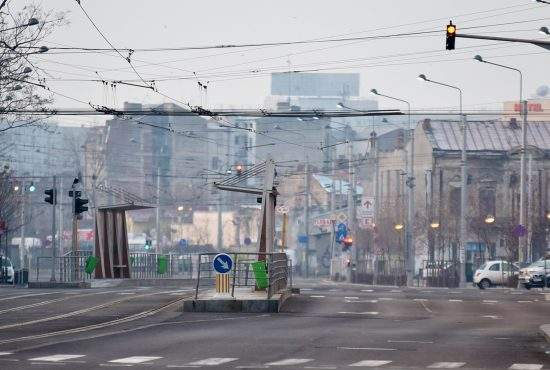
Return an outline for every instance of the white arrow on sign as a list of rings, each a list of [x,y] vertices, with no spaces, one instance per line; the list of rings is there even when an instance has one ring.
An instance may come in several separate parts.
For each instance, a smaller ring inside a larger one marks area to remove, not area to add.
[[[223,259],[218,259],[218,261],[223,268],[227,270],[229,269],[229,267],[228,263],[222,260]]]

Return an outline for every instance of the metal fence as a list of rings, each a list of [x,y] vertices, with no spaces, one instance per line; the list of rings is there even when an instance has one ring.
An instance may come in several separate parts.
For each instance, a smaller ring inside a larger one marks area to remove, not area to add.
[[[266,265],[267,286],[265,290],[268,298],[292,285],[292,263],[285,253],[227,253],[233,258],[233,266],[230,272],[230,291],[231,297],[235,297],[235,288],[242,287],[250,287],[251,289],[258,286],[252,264],[264,258]],[[213,261],[217,253],[202,253],[198,255],[198,265],[195,298],[198,298],[199,290],[203,288],[211,289],[215,284],[216,273],[213,269]]]
[[[189,279],[196,277],[198,268],[198,255],[188,254],[183,255],[173,254],[161,254],[141,252],[135,252],[129,254],[130,273],[130,277],[134,279],[159,279],[166,278]],[[88,274],[85,272],[86,262],[93,252],[88,251],[78,251],[76,252],[70,252],[55,259],[56,280],[62,282],[88,281],[94,278],[94,273]],[[29,278],[38,281],[46,281],[51,279],[52,260],[51,256],[47,257],[36,257],[36,263]]]
[[[405,261],[400,259],[365,259],[363,260],[358,260],[355,265],[351,275],[352,282],[359,283],[381,285],[390,285],[401,286],[406,285],[406,278]]]
[[[459,286],[460,280],[460,265],[457,261],[447,260],[440,260],[436,261],[424,260],[422,264],[422,268],[420,270],[420,275],[426,287],[444,287],[455,288]]]

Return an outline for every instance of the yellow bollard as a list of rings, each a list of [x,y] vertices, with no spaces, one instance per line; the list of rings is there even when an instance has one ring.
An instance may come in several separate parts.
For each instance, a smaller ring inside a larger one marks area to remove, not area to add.
[[[215,281],[216,289],[216,293],[229,293],[229,274],[216,274]]]

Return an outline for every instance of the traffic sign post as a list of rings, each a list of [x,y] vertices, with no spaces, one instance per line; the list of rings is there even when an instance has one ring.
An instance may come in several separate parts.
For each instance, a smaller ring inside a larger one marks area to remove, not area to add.
[[[224,253],[220,253],[215,256],[212,262],[213,269],[216,273],[215,279],[216,289],[216,293],[229,293],[229,273],[232,268],[234,263],[232,259],[228,254]]]

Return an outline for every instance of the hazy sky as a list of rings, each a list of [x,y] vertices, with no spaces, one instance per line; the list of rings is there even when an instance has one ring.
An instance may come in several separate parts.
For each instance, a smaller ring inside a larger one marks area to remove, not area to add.
[[[550,26],[550,5],[536,4],[529,0],[444,0],[400,1],[342,0],[338,1],[302,0],[257,1],[167,0],[148,1],[132,0],[82,0],[82,4],[94,21],[115,46],[135,49],[302,40],[331,37],[373,36],[407,32],[442,30],[435,34],[358,42],[236,49],[192,51],[134,52],[132,60],[138,71],[147,79],[186,78],[156,83],[159,90],[173,98],[193,104],[206,104],[210,107],[260,107],[269,91],[269,72],[293,70],[318,69],[328,72],[361,72],[361,93],[366,96],[371,88],[410,100],[414,108],[455,108],[459,102],[454,91],[419,82],[415,77],[421,72],[435,80],[458,85],[464,89],[464,105],[471,107],[499,107],[502,100],[516,99],[518,94],[518,76],[513,72],[474,62],[471,57],[479,53],[487,59],[517,67],[524,71],[526,94],[531,95],[538,86],[549,83],[550,52],[536,46],[457,39],[457,50],[450,52],[444,50],[444,27],[450,18],[456,23],[459,31],[465,27],[494,25],[461,31],[470,33],[532,38],[545,38],[536,31],[543,25]],[[97,79],[121,80],[138,78],[126,62],[115,53],[57,54],[53,52],[36,57],[52,76],[46,80],[52,89],[95,104],[121,105],[125,101],[158,103],[171,100],[145,89],[118,85],[115,93],[98,82],[70,81],[65,79]],[[47,9],[68,11],[69,24],[53,34],[45,44],[52,46],[108,47],[73,0],[49,0],[41,2]],[[57,97],[55,105],[59,107],[86,107],[78,103]],[[208,83],[208,95],[199,92],[197,82]],[[381,107],[398,107],[393,103],[381,99]],[[522,23],[495,26],[509,21]]]

